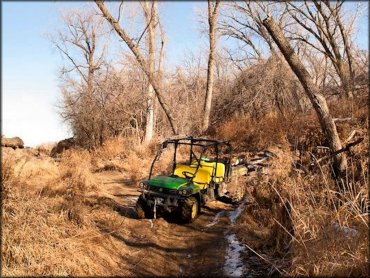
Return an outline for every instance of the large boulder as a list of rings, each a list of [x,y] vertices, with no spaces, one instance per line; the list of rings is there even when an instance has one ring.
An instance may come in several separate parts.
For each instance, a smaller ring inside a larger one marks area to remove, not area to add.
[[[10,147],[14,149],[20,148],[24,148],[24,143],[22,139],[18,137],[7,138],[3,136],[2,135],[1,142],[1,146],[6,147]]]
[[[75,140],[72,136],[71,138],[69,138],[59,141],[56,146],[52,148],[50,155],[50,156],[55,158],[56,157],[62,153],[62,152],[75,146],[76,144]]]

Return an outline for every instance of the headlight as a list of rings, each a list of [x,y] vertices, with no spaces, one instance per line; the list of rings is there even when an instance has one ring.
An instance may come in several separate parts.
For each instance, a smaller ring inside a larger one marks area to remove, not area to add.
[[[192,190],[191,189],[185,190],[187,189],[181,189],[183,190],[179,190],[178,193],[181,195],[188,195],[192,193]]]
[[[140,188],[143,189],[147,189],[148,186],[146,186],[148,185],[143,182],[140,182],[139,185]]]

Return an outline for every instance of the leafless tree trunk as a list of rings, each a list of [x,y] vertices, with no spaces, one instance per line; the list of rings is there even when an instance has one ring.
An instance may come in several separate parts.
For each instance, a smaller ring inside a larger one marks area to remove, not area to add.
[[[155,93],[161,106],[165,113],[171,127],[173,133],[177,135],[177,129],[175,124],[175,120],[171,111],[168,105],[165,101],[163,92],[157,78],[150,70],[149,65],[145,60],[143,56],[137,46],[132,39],[119,24],[117,20],[112,16],[107,8],[103,2],[104,1],[95,0],[98,7],[101,11],[105,19],[106,19],[116,32],[126,44],[132,52],[148,79],[150,84],[152,85]]]
[[[275,21],[272,18],[268,17],[262,22],[277,45],[292,69],[300,81],[316,112],[322,129],[327,138],[330,147],[333,152],[340,150],[342,145],[337,132],[336,126],[331,116],[325,99],[318,91],[318,89],[312,81],[310,76],[304,66],[279,27]],[[334,166],[338,174],[344,173],[347,166],[345,155],[342,152],[334,157]]]
[[[158,65],[158,80],[162,90],[163,88],[164,68],[164,59],[165,55],[164,54],[165,52],[166,36],[164,29],[158,16],[158,22],[160,34],[160,47]],[[154,99],[154,107],[155,111],[154,116],[154,128],[156,131],[157,126],[158,112],[158,104],[156,99]]]
[[[214,75],[215,61],[216,39],[216,32],[218,12],[220,3],[220,0],[216,0],[214,5],[211,0],[208,0],[208,12],[209,34],[209,43],[210,47],[208,63],[207,76],[207,82],[205,102],[204,107],[203,130],[204,132],[208,128],[209,124],[210,115],[212,100],[213,91]]]
[[[155,68],[155,44],[156,38],[155,34],[156,34],[155,30],[157,23],[157,2],[153,1],[150,5],[150,3],[146,1],[143,4],[144,13],[145,13],[146,24],[148,27],[147,41],[148,47],[148,58],[149,70],[153,75]],[[148,86],[147,97],[147,104],[146,123],[144,143],[149,143],[153,137],[154,131],[154,110],[155,96],[153,86],[149,82]]]

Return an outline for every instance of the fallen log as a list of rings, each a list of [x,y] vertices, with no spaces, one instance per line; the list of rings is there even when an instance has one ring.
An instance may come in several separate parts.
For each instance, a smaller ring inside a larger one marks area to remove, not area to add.
[[[352,140],[353,138],[357,132],[356,130],[353,130],[345,141],[345,143],[346,143]]]
[[[356,118],[333,118],[333,120],[335,123],[350,122],[355,122],[359,120]]]
[[[316,163],[318,163],[322,161],[330,158],[340,153],[345,152],[350,150],[350,148],[354,146],[359,144],[360,143],[365,139],[363,138],[359,138],[359,139],[353,142],[348,144],[344,147],[341,149],[331,153],[330,155],[323,157],[317,160],[316,159]]]

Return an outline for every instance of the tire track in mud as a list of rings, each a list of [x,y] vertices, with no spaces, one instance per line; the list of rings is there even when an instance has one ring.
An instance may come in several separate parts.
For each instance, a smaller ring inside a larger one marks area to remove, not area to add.
[[[134,276],[236,276],[242,276],[250,272],[245,261],[246,255],[245,248],[237,239],[236,235],[232,232],[232,228],[237,218],[243,210],[246,199],[237,207],[217,201],[211,201],[202,209],[200,214],[194,223],[184,225],[176,223],[176,219],[172,219],[168,217],[150,220],[137,220],[133,209],[135,201],[139,194],[135,185],[124,180],[121,173],[115,172],[98,173],[97,179],[105,195],[110,194],[112,199],[123,207],[126,213],[121,213],[125,218],[124,230],[116,237],[125,244],[127,256],[122,261],[122,267]]]

